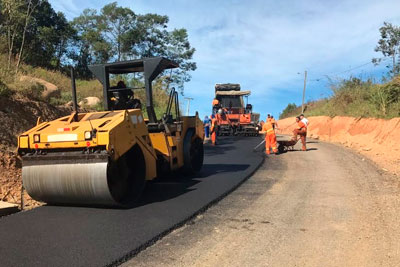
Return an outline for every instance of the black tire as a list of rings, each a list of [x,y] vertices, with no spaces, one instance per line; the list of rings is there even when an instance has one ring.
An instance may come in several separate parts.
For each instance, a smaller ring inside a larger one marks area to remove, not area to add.
[[[109,190],[114,200],[122,206],[125,207],[131,207],[140,197],[144,189],[146,180],[146,166],[144,156],[139,146],[136,145],[115,162],[110,160],[107,172],[107,177]]]
[[[200,171],[203,165],[204,155],[203,141],[199,138],[192,138],[195,134],[194,129],[188,129],[185,136],[184,140],[183,149],[184,163],[183,170],[184,174],[188,175],[192,175]]]
[[[278,151],[280,154],[285,152],[285,147],[283,145],[279,144],[278,147]]]

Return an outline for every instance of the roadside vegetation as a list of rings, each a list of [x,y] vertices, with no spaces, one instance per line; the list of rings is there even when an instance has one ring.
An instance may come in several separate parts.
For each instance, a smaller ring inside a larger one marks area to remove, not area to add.
[[[308,116],[331,116],[329,117],[340,116],[367,117],[386,118],[400,117],[400,76],[397,76],[390,81],[382,84],[374,83],[370,80],[363,81],[357,78],[351,78],[343,81],[338,84],[331,86],[332,92],[331,97],[309,102],[305,106],[305,114]],[[280,119],[299,115],[301,112],[301,106],[291,103],[284,109],[280,115]]]
[[[381,83],[374,82],[372,78],[366,80],[353,77],[339,81],[330,85],[332,93],[330,97],[315,101],[311,101],[305,104],[305,114],[308,116],[328,116],[332,117],[337,116],[369,117],[384,118],[388,119],[400,116],[400,66],[399,62],[400,56],[400,27],[385,22],[383,26],[379,29],[381,37],[374,51],[383,53],[383,58],[375,59],[377,58],[372,59],[372,63],[378,64],[385,58],[389,58],[393,64],[389,64],[388,78],[384,77]],[[294,103],[289,103],[280,115],[280,119],[300,115],[302,106],[298,106]]]
[[[34,67],[24,64],[20,65],[20,72],[16,75],[4,75],[4,70],[6,66],[1,59],[5,58],[5,55],[0,55],[0,74],[0,87],[0,97],[5,97],[10,98],[16,95],[21,95],[31,100],[45,102],[50,105],[62,107],[69,106],[72,100],[71,82],[70,77],[60,71],[47,69],[40,67]],[[85,106],[80,107],[89,110],[97,110],[99,111],[103,109],[103,88],[100,82],[96,79],[76,79],[77,95],[78,103],[87,97],[96,97],[100,99],[99,103],[93,107]],[[162,116],[166,109],[168,98],[169,85],[167,81],[170,76],[164,76],[156,80],[153,85],[154,108],[158,117]],[[42,97],[42,93],[45,89],[42,85],[36,82],[32,81],[21,80],[22,77],[27,77],[38,78],[53,84],[60,90],[58,94],[47,99]],[[123,77],[119,76],[111,79],[111,84],[116,84],[119,80],[123,80],[130,87],[144,87],[143,83],[140,79],[131,77]],[[145,116],[147,114],[145,106],[146,100],[144,89],[134,90],[135,95],[142,103],[142,110]]]
[[[183,94],[184,84],[191,79],[190,72],[196,70],[196,64],[192,59],[195,49],[190,45],[187,32],[184,28],[172,29],[168,27],[169,20],[167,16],[155,14],[138,14],[129,8],[121,7],[115,2],[106,5],[99,10],[93,9],[86,9],[77,17],[68,21],[63,13],[55,11],[47,0],[0,0],[0,97],[12,97],[16,94],[22,95],[32,100],[45,102],[54,106],[64,106],[72,100],[71,83],[69,76],[71,67],[75,68],[78,102],[87,97],[97,97],[101,102],[90,109],[101,110],[103,101],[102,86],[92,75],[87,65],[156,56],[163,56],[173,60],[179,64],[180,68],[165,72],[154,84],[154,98],[156,114],[160,117],[165,110],[169,92],[168,88],[174,87]],[[141,76],[137,75],[132,77],[113,77],[111,83],[121,79],[130,87],[143,87]],[[33,79],[41,79],[56,86],[58,93],[43,99],[43,92],[47,88]],[[145,113],[145,99],[144,90],[135,90],[135,97],[140,99]]]

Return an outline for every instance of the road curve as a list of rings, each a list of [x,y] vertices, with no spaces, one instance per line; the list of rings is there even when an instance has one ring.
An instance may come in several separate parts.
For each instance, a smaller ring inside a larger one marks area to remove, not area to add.
[[[268,157],[260,168],[250,178],[231,194],[184,226],[171,233],[124,264],[123,267],[166,266],[289,266],[400,266],[400,184],[399,179],[381,170],[362,156],[348,149],[331,144],[309,140],[308,152],[292,151],[276,156]],[[296,149],[301,149],[300,143]]]
[[[135,208],[123,210],[119,209],[106,209],[82,207],[66,207],[44,206],[25,212],[6,217],[0,218],[0,257],[2,266],[96,266],[115,265],[123,262],[131,257],[144,248],[227,194],[239,185],[254,172],[263,161],[263,157],[258,153],[253,153],[252,148],[259,143],[261,138],[224,138],[219,146],[215,147],[206,146],[204,166],[200,174],[189,179],[176,178],[148,183],[147,187],[141,201]]]

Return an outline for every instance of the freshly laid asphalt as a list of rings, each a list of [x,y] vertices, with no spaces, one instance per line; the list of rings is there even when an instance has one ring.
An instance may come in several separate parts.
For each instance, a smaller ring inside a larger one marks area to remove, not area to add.
[[[206,146],[204,166],[199,174],[190,178],[169,178],[148,183],[141,200],[135,208],[129,209],[106,209],[86,207],[74,207],[44,206],[28,211],[0,218],[0,258],[1,266],[98,266],[117,265],[127,260],[152,243],[175,228],[179,226],[236,188],[260,166],[263,160],[260,152],[254,153],[253,149],[262,139],[258,137],[246,137],[240,138],[229,137],[221,139],[219,146],[214,147]]]

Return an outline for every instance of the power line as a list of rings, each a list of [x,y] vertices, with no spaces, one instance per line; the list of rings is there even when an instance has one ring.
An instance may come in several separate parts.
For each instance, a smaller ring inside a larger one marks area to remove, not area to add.
[[[370,64],[375,64],[371,61],[368,62],[349,69],[342,71],[337,72],[333,72],[326,74],[320,76],[322,77],[318,78],[309,80],[310,82],[315,81],[320,81],[321,79],[325,79],[329,76],[335,75],[339,75],[345,73],[361,68]],[[377,59],[381,61],[379,63],[388,59],[390,59],[386,57],[382,57]]]

